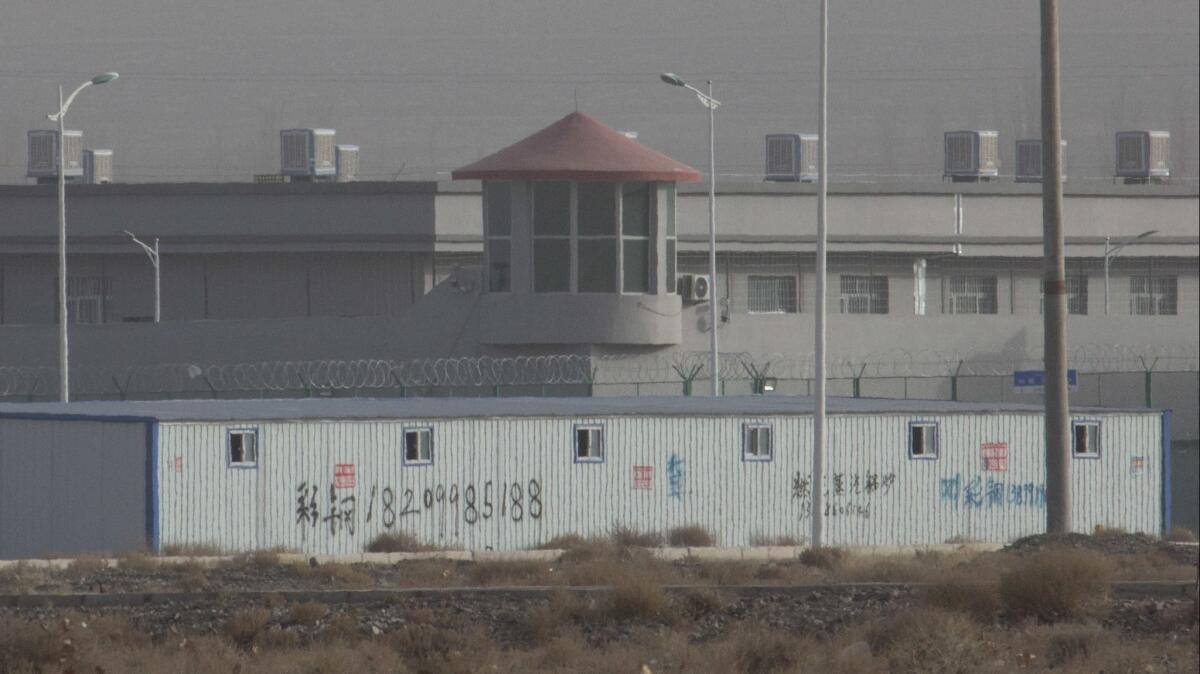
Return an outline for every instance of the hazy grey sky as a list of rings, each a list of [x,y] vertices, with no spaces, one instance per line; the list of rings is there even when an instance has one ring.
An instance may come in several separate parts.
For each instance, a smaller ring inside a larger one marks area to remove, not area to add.
[[[122,80],[87,92],[68,117],[68,127],[83,129],[87,146],[114,148],[118,180],[239,180],[278,169],[278,129],[293,126],[335,127],[339,141],[361,145],[363,178],[432,178],[498,149],[578,108],[617,128],[638,131],[642,142],[701,168],[707,161],[707,121],[703,108],[683,91],[658,83],[657,73],[669,69],[697,82],[711,76],[723,105],[718,114],[718,173],[757,180],[761,175],[763,133],[814,130],[816,125],[817,2],[660,0],[542,1],[274,0],[4,0],[0,15],[0,183],[24,183],[26,130],[48,126],[58,84],[73,87],[96,70],[119,70]],[[942,130],[998,128],[1005,171],[1012,171],[1014,139],[1038,135],[1038,3],[1028,0],[831,0],[830,162],[835,179],[939,179]],[[1113,131],[1128,128],[1170,129],[1175,175],[1197,177],[1200,61],[1200,11],[1196,0],[1062,0],[1064,134],[1069,143],[1067,165],[1071,177],[1104,179],[1112,173]]]

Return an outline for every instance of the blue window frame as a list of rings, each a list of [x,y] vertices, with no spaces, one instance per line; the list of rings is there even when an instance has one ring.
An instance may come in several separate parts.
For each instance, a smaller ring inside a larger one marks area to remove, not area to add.
[[[1072,420],[1072,456],[1076,458],[1091,459],[1099,459],[1101,450],[1100,421],[1092,419]]]
[[[403,464],[407,466],[419,466],[432,465],[434,460],[434,441],[433,428],[428,426],[412,427],[405,428],[403,433],[404,441],[404,447]]]
[[[750,462],[771,462],[773,458],[773,430],[771,424],[759,422],[747,422],[742,425],[742,460]]]
[[[929,460],[937,460],[940,453],[940,430],[938,422],[932,421],[917,420],[908,422],[908,455],[910,459]]]
[[[573,428],[573,459],[575,463],[604,463],[606,458],[606,448],[605,427],[601,424],[576,424]]]
[[[232,428],[227,430],[226,439],[226,450],[227,468],[257,468],[260,456],[260,444],[258,440],[258,428]]]

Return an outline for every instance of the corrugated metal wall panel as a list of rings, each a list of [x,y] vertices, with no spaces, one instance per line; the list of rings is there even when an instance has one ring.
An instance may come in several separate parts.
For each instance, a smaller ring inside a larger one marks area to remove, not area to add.
[[[407,531],[427,543],[471,549],[517,549],[535,546],[561,534],[604,535],[620,524],[642,530],[662,530],[697,523],[718,534],[722,545],[747,545],[756,537],[807,539],[811,504],[811,418],[803,417],[737,418],[630,417],[597,419],[533,418],[379,421],[277,422],[240,425],[170,423],[161,428],[162,543],[212,543],[231,550],[278,546],[316,553],[354,553],[382,531]],[[932,544],[957,538],[1004,541],[1043,530],[1045,518],[1043,428],[1038,414],[910,416],[848,415],[831,417],[825,489],[828,544]],[[1104,415],[1101,459],[1072,461],[1076,528],[1089,531],[1096,523],[1153,532],[1159,528],[1159,416],[1148,414]],[[261,453],[258,469],[227,469],[225,438],[228,428],[258,427]],[[604,463],[575,463],[573,456],[573,427],[594,422],[607,430]],[[939,423],[940,457],[935,461],[908,458],[908,423],[916,418]],[[751,463],[742,459],[742,435],[745,422],[764,422],[773,428],[774,460]],[[402,458],[404,428],[434,427],[434,465],[407,466]],[[984,471],[980,447],[985,443],[1007,443],[1005,470]],[[354,466],[354,487],[334,485],[337,464]],[[1130,475],[1130,455],[1146,457],[1142,474]]]

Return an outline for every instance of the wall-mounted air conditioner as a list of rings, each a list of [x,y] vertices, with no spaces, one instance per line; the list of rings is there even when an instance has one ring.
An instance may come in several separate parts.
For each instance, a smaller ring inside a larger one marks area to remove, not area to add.
[[[818,156],[818,136],[814,134],[768,134],[765,138],[765,178],[769,181],[791,181],[814,182],[819,179]]]
[[[28,131],[28,153],[27,176],[40,179],[57,178],[57,172],[59,153],[58,141],[59,131],[42,129]],[[84,174],[83,156],[82,131],[67,129],[64,133],[64,144],[63,148],[65,169],[62,174],[67,178],[80,177]]]
[[[712,292],[711,285],[711,279],[708,275],[682,274],[678,277],[677,284],[677,291],[683,301],[688,302],[701,302],[710,300]]]
[[[301,128],[281,130],[281,174],[298,178],[331,177],[336,175],[335,129]]]
[[[1042,141],[1038,139],[1016,140],[1016,169],[1015,182],[1041,183],[1042,179]],[[1061,174],[1062,180],[1066,180],[1066,167],[1065,162],[1067,141],[1061,140]]]
[[[1170,177],[1169,155],[1170,133],[1165,131],[1125,131],[1116,133],[1116,177],[1125,178],[1127,182],[1141,182],[1151,179],[1163,180]]]
[[[944,139],[944,178],[948,177],[957,182],[975,182],[994,179],[998,176],[1000,164],[998,157],[998,132],[991,130],[946,131]]]
[[[84,154],[84,182],[88,184],[107,184],[113,182],[113,151],[109,149],[85,149]]]

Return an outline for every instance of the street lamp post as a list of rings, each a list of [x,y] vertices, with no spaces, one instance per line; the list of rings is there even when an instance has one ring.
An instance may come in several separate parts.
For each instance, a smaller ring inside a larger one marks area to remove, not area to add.
[[[693,92],[709,112],[709,157],[710,161],[709,182],[709,252],[710,290],[711,296],[709,300],[710,312],[710,365],[712,376],[712,393],[714,397],[721,395],[718,342],[717,287],[715,192],[715,110],[722,104],[712,97],[712,80],[707,80],[707,93],[690,85],[673,73],[662,73],[660,77],[662,81],[670,85],[683,87]]]
[[[159,239],[155,236],[152,247],[141,241],[132,233],[125,229],[124,233],[129,236],[132,241],[143,249],[150,260],[155,272],[155,301],[154,322],[159,323],[161,319],[161,282],[159,244]]]
[[[1104,311],[1105,315],[1109,315],[1110,260],[1118,255],[1118,251],[1136,241],[1157,233],[1159,230],[1148,230],[1126,240],[1115,246],[1111,246],[1111,236],[1105,236],[1105,249],[1103,258],[1104,268]]]
[[[59,232],[59,344],[60,378],[60,401],[69,403],[69,368],[68,345],[67,282],[66,251],[65,186],[65,145],[64,141],[65,115],[76,96],[88,86],[108,83],[118,78],[118,72],[107,72],[98,75],[76,88],[64,101],[62,86],[59,87],[59,108],[57,112],[46,116],[50,121],[57,122],[59,127],[58,144],[58,200]]]

